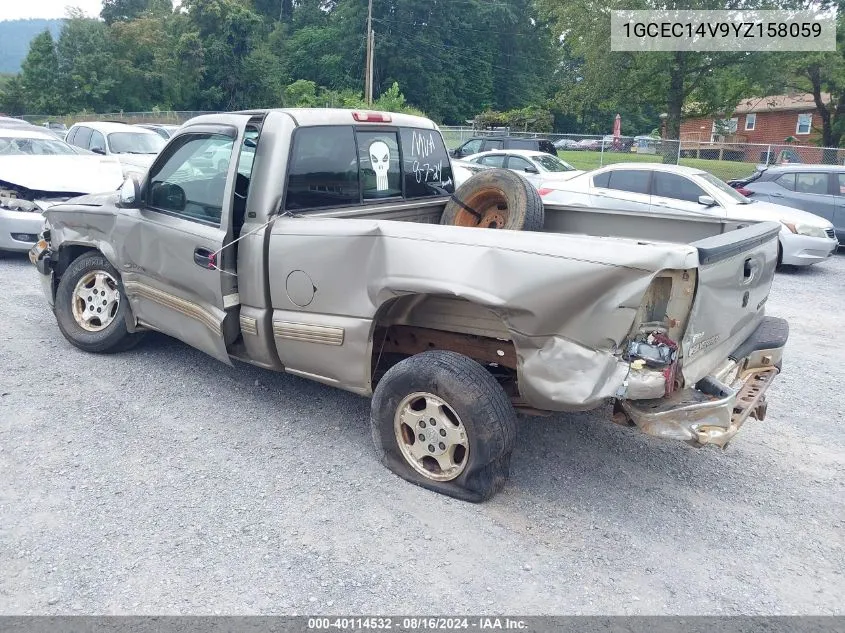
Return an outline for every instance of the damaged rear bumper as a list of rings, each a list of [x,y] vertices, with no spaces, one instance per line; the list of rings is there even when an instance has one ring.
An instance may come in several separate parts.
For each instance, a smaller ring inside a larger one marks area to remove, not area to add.
[[[682,440],[697,445],[711,444],[725,447],[749,416],[762,420],[766,412],[765,393],[780,370],[783,350],[788,337],[788,324],[785,320],[767,316],[754,331],[717,370],[697,383],[694,388],[679,390],[664,398],[648,400],[617,400],[618,413],[645,432],[656,437]]]

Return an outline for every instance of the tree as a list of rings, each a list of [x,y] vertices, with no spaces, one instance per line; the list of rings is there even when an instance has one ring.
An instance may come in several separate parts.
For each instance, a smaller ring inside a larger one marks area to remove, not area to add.
[[[141,16],[148,12],[159,14],[166,14],[172,12],[172,7],[171,0],[103,0],[103,6],[100,15],[107,25],[111,25],[116,22],[132,20]]]
[[[0,91],[0,112],[15,116],[25,114],[27,110],[27,105],[24,99],[22,84],[19,76],[13,76],[6,80]]]
[[[59,90],[66,111],[74,112],[87,109],[99,112],[111,112],[118,104],[113,92],[118,85],[114,60],[112,43],[107,25],[99,20],[87,18],[78,13],[73,13],[63,26],[57,45],[59,76]]]
[[[574,63],[569,68],[571,93],[561,99],[590,104],[615,104],[663,110],[667,113],[666,133],[669,138],[678,139],[685,104],[694,106],[699,114],[707,114],[733,108],[739,99],[766,80],[759,72],[762,53],[730,52],[709,53],[686,51],[660,52],[610,52],[610,16],[612,10],[631,9],[660,10],[674,8],[673,0],[588,0],[587,4],[582,0],[536,0],[544,15],[555,22],[564,39],[564,49]],[[802,0],[736,0],[726,8],[741,6],[747,9],[786,8],[803,4]],[[698,0],[684,4],[687,9],[726,9],[724,0]]]
[[[60,109],[60,99],[58,89],[59,68],[55,42],[49,30],[46,30],[32,40],[28,54],[22,64],[20,83],[22,94],[22,100],[30,112],[49,115],[58,113]]]
[[[845,132],[845,16],[840,10],[837,21],[837,50],[829,52],[801,53],[782,54],[771,60],[772,65],[778,63],[780,72],[770,74],[774,81],[769,85],[773,90],[784,89],[795,90],[812,94],[817,112],[822,122],[820,143],[823,147],[838,148],[842,143]],[[837,163],[837,151],[827,151],[822,158],[824,162],[833,164]]]

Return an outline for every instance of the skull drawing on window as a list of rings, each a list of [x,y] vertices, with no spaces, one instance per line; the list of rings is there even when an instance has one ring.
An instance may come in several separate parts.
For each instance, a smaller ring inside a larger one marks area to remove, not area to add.
[[[376,190],[380,191],[384,191],[388,189],[388,175],[390,156],[390,151],[388,145],[382,141],[373,141],[369,147],[369,153],[372,168],[376,175]]]

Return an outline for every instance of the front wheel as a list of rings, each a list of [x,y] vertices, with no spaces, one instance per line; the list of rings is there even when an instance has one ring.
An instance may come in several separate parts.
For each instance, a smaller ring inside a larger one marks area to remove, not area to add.
[[[408,481],[437,492],[468,501],[479,502],[492,497],[508,479],[510,457],[515,443],[516,417],[508,395],[486,369],[468,357],[449,351],[429,351],[404,359],[389,370],[377,385],[372,402],[371,427],[374,443],[383,463],[391,470]]]
[[[128,300],[123,292],[118,273],[101,253],[90,252],[74,260],[62,276],[56,292],[55,312],[60,330],[70,343],[86,352],[106,353],[126,350],[139,340],[140,334],[129,334],[126,325],[126,312],[128,308]]]

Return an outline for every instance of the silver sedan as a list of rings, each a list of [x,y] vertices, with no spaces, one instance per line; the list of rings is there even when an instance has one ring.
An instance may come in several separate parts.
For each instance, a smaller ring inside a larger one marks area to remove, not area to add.
[[[618,163],[577,176],[565,182],[544,181],[539,188],[546,210],[547,224],[561,224],[588,234],[599,235],[606,233],[608,215],[614,216],[615,223],[626,228],[626,235],[634,235],[645,239],[687,242],[726,232],[755,222],[776,221],[782,225],[779,237],[779,264],[802,266],[823,262],[836,251],[838,244],[833,225],[823,218],[797,209],[747,198],[707,172],[689,167],[651,163]]]

